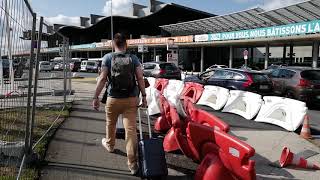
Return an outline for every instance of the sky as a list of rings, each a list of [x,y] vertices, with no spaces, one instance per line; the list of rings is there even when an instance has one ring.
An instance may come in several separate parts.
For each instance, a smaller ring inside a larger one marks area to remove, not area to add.
[[[73,25],[79,25],[79,16],[83,16],[87,17],[91,14],[110,15],[110,0],[29,0],[35,12],[37,12],[39,16],[44,16],[46,21],[52,24],[55,23]],[[213,14],[222,15],[247,9],[255,7],[260,7],[264,9],[269,10],[304,1],[305,0],[162,0],[162,2],[170,3],[174,3],[182,5],[196,9],[208,12]],[[128,16],[132,10],[131,11],[130,5],[132,2],[141,4],[148,5],[149,0],[113,0],[113,14]]]

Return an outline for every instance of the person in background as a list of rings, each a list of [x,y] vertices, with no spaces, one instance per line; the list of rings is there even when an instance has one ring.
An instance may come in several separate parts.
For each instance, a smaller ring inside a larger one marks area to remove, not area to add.
[[[127,52],[127,48],[126,37],[120,33],[115,34],[113,43],[115,52],[113,53],[106,54],[103,58],[100,77],[98,81],[92,104],[94,109],[98,110],[100,105],[99,96],[108,80],[107,93],[107,97],[105,109],[106,113],[106,138],[102,138],[102,145],[107,151],[111,153],[114,151],[116,132],[116,123],[119,115],[123,114],[123,121],[125,132],[126,149],[128,161],[128,167],[132,174],[136,174],[138,171],[137,148],[136,119],[138,102],[139,89],[142,95],[142,106],[147,107],[145,87],[141,65],[137,57]]]

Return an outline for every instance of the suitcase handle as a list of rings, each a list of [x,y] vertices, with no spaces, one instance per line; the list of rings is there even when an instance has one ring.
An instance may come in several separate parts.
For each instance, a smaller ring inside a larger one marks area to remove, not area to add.
[[[139,127],[140,137],[141,140],[143,140],[142,127],[141,113],[140,110],[145,110],[145,111],[147,115],[148,125],[149,133],[149,137],[152,138],[152,134],[151,127],[150,119],[149,115],[148,110],[147,108],[143,108],[139,107],[138,110]]]

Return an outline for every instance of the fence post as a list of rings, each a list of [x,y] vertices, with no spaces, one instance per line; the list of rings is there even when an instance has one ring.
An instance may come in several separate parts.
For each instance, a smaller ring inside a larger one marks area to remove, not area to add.
[[[25,141],[25,153],[26,159],[29,159],[31,153],[31,149],[30,138],[31,137],[30,132],[31,126],[30,128],[31,116],[31,105],[32,87],[33,70],[34,52],[34,44],[35,38],[36,20],[36,13],[32,13],[33,17],[32,31],[31,34],[31,48],[30,53],[29,68],[28,87],[27,106],[26,112],[27,116],[26,128]]]
[[[42,37],[43,21],[43,17],[40,17],[40,21],[38,33],[37,45],[37,49],[35,63],[35,69],[34,84],[33,88],[34,88],[33,96],[32,113],[30,128],[30,135],[29,142],[30,148],[29,146],[30,150],[32,147],[34,121],[35,121],[35,116],[37,97],[38,80],[39,74],[39,61],[41,54],[41,45]],[[29,151],[31,152],[31,150]]]
[[[67,90],[67,62],[66,64],[67,60],[68,53],[67,50],[67,44],[68,38],[63,37],[63,60],[64,70],[63,68],[64,74],[63,72],[64,76],[64,94],[63,92],[64,96],[64,106],[66,106],[66,102]]]

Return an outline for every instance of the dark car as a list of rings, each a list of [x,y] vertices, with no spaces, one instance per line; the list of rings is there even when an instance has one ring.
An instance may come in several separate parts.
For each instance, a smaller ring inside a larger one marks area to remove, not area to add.
[[[172,79],[176,79],[181,80],[181,71],[176,65],[172,63],[162,62],[149,62],[147,63],[143,63],[143,68],[144,76],[147,77],[163,78]]]
[[[320,103],[320,69],[315,69],[308,67],[286,67],[284,68],[280,68],[275,70],[269,75],[273,82],[274,86],[274,91],[276,94],[310,103]]]
[[[23,72],[23,66],[20,62],[14,61],[13,60],[13,65],[14,77],[16,78],[20,78],[22,76]],[[5,78],[9,78],[10,70],[10,63],[8,59],[2,59],[3,76]]]
[[[241,90],[253,92],[264,95],[268,95],[272,93],[273,86],[272,82],[268,76],[262,73],[256,71],[252,71],[235,69],[216,69],[210,70],[195,76],[187,77],[184,82],[195,82],[206,85],[213,85],[223,87],[232,90]]]
[[[74,61],[76,62],[71,62],[70,64],[70,68],[72,72],[78,72],[80,70],[81,66],[81,62],[79,61]]]

